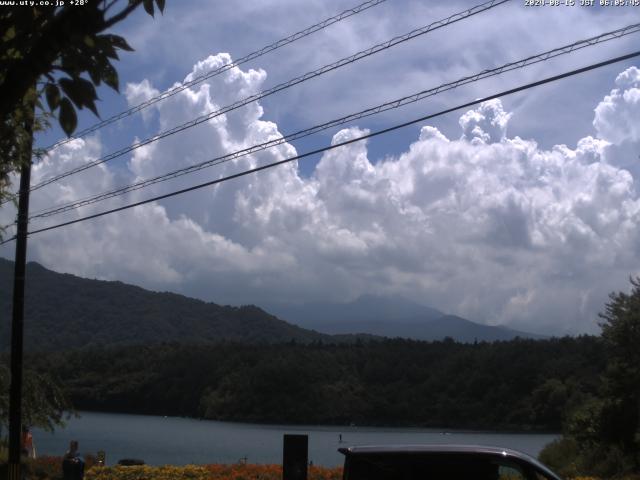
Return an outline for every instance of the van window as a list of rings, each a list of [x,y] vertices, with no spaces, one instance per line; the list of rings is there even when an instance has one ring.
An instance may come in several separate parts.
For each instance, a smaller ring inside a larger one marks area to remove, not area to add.
[[[368,453],[366,454],[357,454],[349,456],[345,465],[344,480],[527,480],[522,471],[515,465],[506,462],[501,457],[493,455],[482,455],[451,453],[426,454],[406,453]]]

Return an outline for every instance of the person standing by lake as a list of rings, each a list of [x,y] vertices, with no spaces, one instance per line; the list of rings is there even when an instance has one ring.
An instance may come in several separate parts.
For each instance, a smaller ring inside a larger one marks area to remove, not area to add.
[[[69,450],[64,454],[62,465],[64,480],[82,480],[84,475],[84,465],[85,463],[83,458],[78,451],[79,444],[75,439],[70,442]]]
[[[35,452],[35,448],[31,431],[28,426],[22,426],[22,434],[21,443],[22,447],[21,450],[23,455],[29,458],[35,459],[36,455]]]

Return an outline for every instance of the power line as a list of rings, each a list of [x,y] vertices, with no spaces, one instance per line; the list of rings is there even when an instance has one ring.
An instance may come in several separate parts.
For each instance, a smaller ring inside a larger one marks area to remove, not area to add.
[[[71,137],[63,139],[47,147],[46,150],[50,151],[77,138],[81,138],[119,120],[132,115],[156,103],[172,96],[188,88],[227,71],[234,67],[241,65],[310,35],[333,24],[360,13],[380,4],[388,0],[369,0],[354,7],[347,9],[340,13],[259,49],[231,62],[196,77],[154,97],[80,131]]]
[[[45,232],[132,208],[217,184],[281,165],[287,163],[374,137],[465,108],[471,107],[487,101],[509,95],[596,69],[636,57],[640,56],[640,50],[632,53],[611,59],[530,83],[460,105],[450,108],[381,130],[332,145],[311,151],[282,160],[207,182],[116,208],[29,232],[29,235]],[[0,245],[16,239],[15,237],[1,242]]]
[[[588,47],[640,31],[640,24],[634,24],[625,27],[535,55],[469,76],[442,85],[391,101],[318,125],[259,144],[164,174],[83,199],[73,201],[63,205],[42,210],[33,214],[29,219],[43,218],[58,214],[112,198],[162,182],[229,161],[288,142],[308,136],[333,127],[407,105],[455,88],[510,71],[538,63]]]
[[[61,179],[114,159],[141,147],[193,127],[211,119],[301,83],[347,65],[374,54],[433,31],[495,7],[511,0],[491,0],[489,1],[430,24],[384,42],[329,64],[263,91],[245,98],[225,107],[198,117],[194,119],[107,155],[101,158],[45,180],[31,187],[30,191],[36,190]]]

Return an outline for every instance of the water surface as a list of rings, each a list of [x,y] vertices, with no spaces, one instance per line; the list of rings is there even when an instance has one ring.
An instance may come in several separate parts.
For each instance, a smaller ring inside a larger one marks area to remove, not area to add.
[[[185,418],[87,412],[80,412],[81,417],[69,419],[66,429],[60,429],[52,434],[37,430],[33,431],[38,455],[62,455],[67,448],[70,440],[79,440],[82,453],[94,453],[104,449],[109,466],[122,458],[139,458],[152,465],[175,464],[234,463],[246,458],[249,463],[269,464],[282,462],[282,438],[285,433],[309,434],[309,458],[314,464],[328,466],[342,465],[343,456],[336,451],[340,447],[355,445],[407,444],[477,444],[511,448],[536,456],[545,445],[555,439],[558,435],[544,434],[522,434],[448,431],[406,428],[264,425],[210,421]],[[339,442],[340,434],[343,442]]]

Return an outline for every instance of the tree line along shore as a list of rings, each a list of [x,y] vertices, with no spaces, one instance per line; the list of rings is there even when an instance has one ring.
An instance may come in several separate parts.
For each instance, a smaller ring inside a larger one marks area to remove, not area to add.
[[[505,342],[464,344],[451,341],[421,342],[401,339],[336,345],[310,344],[251,345],[232,343],[213,345],[190,345],[174,344],[81,350],[27,356],[26,364],[32,369],[52,375],[68,394],[74,407],[81,410],[195,417],[210,419],[262,423],[288,423],[386,425],[499,430],[560,431],[566,411],[594,392],[605,366],[603,344],[597,336],[546,340],[517,340]]]

